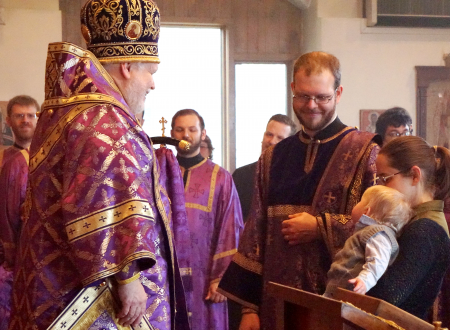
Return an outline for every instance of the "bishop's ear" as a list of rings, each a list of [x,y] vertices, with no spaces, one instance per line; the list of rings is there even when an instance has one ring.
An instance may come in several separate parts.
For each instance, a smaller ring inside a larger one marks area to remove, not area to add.
[[[124,79],[130,79],[131,77],[131,68],[132,64],[128,62],[124,63],[120,63],[120,72]]]

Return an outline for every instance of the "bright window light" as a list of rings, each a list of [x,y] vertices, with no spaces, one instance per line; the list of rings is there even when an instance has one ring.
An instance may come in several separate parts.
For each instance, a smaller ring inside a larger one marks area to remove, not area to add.
[[[170,137],[170,126],[173,115],[179,110],[188,108],[196,110],[203,117],[207,134],[210,138],[214,148],[213,161],[222,166],[222,36],[220,28],[161,27],[159,44],[159,56],[161,61],[157,72],[154,76],[156,89],[149,94],[146,101],[146,109],[144,119],[144,129],[149,136],[161,136],[161,126],[159,122],[163,116],[167,121],[165,135]]]
[[[236,168],[252,163],[258,160],[261,152],[261,144],[263,136],[267,123],[271,116],[278,114],[287,114],[287,88],[286,84],[287,78],[287,69],[285,64],[237,64],[235,68],[236,86]]]

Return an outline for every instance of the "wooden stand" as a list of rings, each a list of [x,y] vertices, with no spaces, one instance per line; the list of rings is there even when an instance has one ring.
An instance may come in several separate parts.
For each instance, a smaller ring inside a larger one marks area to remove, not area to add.
[[[282,285],[270,282],[267,290],[269,295],[277,299],[276,323],[276,330],[292,330],[296,329],[309,330],[336,330],[341,329],[348,330],[352,329],[387,330],[397,329],[418,330],[435,330],[434,326],[400,309],[381,300],[361,295],[345,290],[339,290],[338,296],[342,301],[328,298]]]

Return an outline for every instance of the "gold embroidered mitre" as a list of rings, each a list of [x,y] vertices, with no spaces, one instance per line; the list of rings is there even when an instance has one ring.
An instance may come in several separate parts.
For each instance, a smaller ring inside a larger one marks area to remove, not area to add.
[[[158,6],[151,0],[89,0],[81,10],[81,29],[88,48],[102,63],[113,62],[148,62],[159,63],[158,52],[158,41],[160,29],[160,16]]]

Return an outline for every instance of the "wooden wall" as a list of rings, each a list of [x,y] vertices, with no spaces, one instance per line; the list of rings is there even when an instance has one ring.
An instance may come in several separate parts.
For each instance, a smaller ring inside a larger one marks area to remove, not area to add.
[[[295,59],[299,54],[301,46],[301,11],[286,0],[157,0],[158,5],[161,11],[161,23],[193,23],[216,24],[224,26],[230,30],[232,41],[232,51],[236,60],[268,60],[279,61]]]

